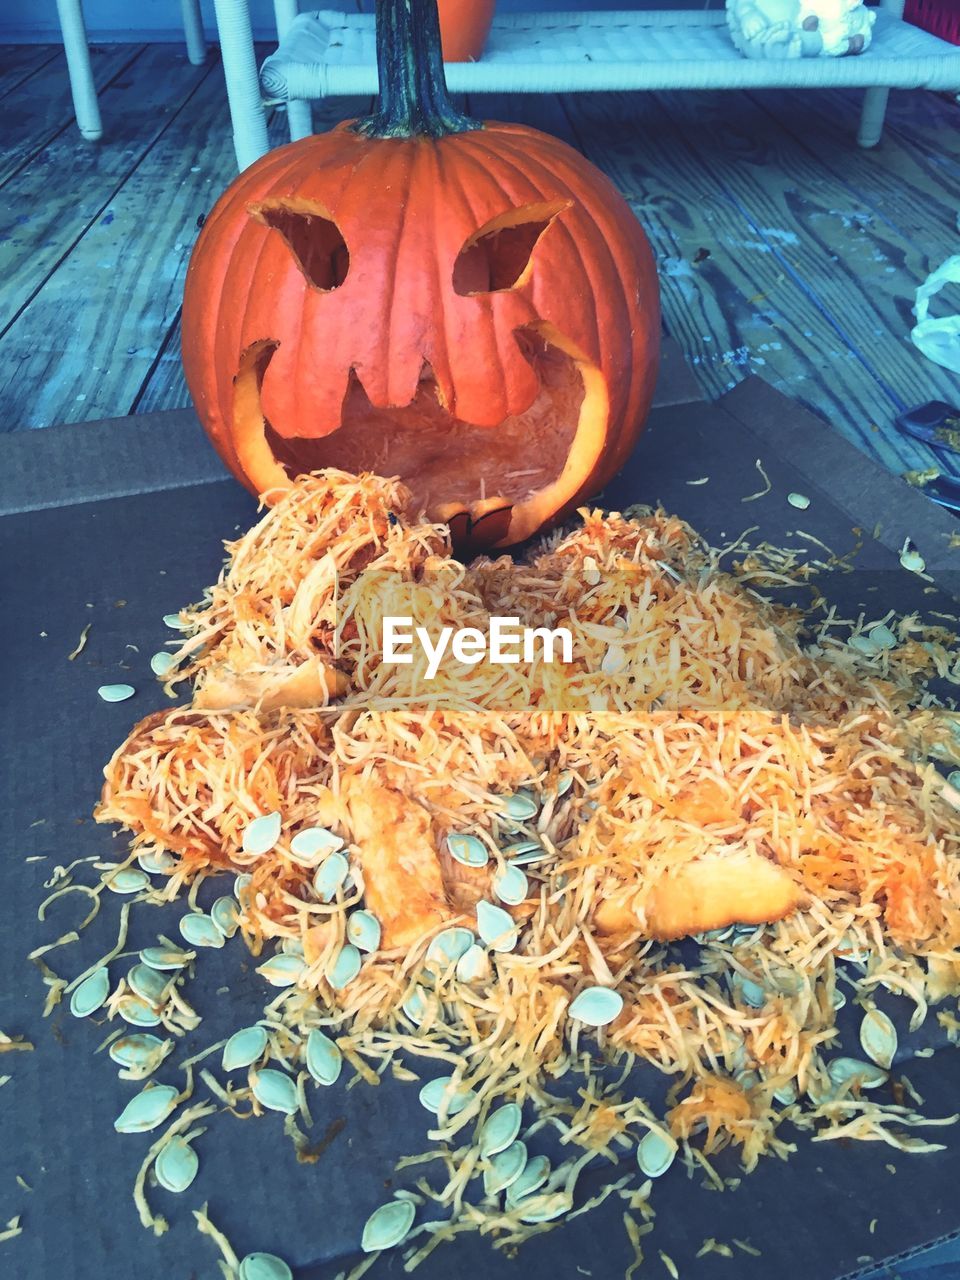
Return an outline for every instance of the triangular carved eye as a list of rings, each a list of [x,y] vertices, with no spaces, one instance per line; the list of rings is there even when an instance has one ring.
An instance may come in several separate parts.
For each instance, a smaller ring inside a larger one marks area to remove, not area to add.
[[[349,252],[343,236],[335,222],[325,210],[291,206],[283,203],[259,206],[250,211],[254,216],[279,232],[286,241],[299,267],[312,286],[323,291],[330,291],[344,284],[349,268]]]
[[[458,255],[454,268],[453,281],[455,291],[462,296],[510,290],[525,282],[528,272],[532,267],[532,254],[541,237],[557,215],[569,207],[569,202],[558,202],[534,204],[512,209],[494,218],[469,237]]]

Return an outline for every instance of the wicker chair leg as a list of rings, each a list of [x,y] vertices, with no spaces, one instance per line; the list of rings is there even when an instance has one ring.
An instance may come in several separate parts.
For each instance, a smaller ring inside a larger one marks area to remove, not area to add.
[[[57,0],[57,8],[63,39],[73,101],[77,123],[83,137],[91,141],[100,140],[103,132],[95,84],[92,72],[86,32],[80,0]]]
[[[313,131],[312,108],[309,100],[289,100],[286,107],[291,140],[297,140],[311,135]],[[274,0],[274,7],[278,40],[282,40],[292,22],[297,15],[299,6],[298,0]]]
[[[238,166],[242,171],[269,150],[266,121],[261,95],[248,6],[246,0],[214,0],[222,56]]]
[[[871,148],[878,144],[882,135],[890,89],[873,87],[865,91],[857,140],[860,147]]]
[[[206,62],[207,50],[200,9],[200,0],[181,0],[182,17],[188,58],[191,64],[199,66]]]

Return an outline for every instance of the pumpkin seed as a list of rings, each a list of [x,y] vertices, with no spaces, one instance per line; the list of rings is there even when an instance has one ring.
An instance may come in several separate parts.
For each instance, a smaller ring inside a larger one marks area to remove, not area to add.
[[[116,1039],[109,1047],[108,1055],[113,1062],[123,1068],[137,1068],[142,1066],[161,1050],[165,1043],[173,1045],[171,1041],[164,1041],[155,1036],[145,1033],[136,1033]]]
[[[179,614],[175,613],[171,613],[163,616],[162,620],[165,626],[171,629],[178,630],[183,630],[187,629],[187,625],[181,619]]]
[[[517,842],[503,849],[504,856],[510,860],[511,864],[518,867],[537,864],[547,859],[550,855],[544,846],[539,841],[529,840]]]
[[[349,864],[346,857],[341,852],[332,852],[318,868],[313,877],[313,887],[320,900],[325,903],[331,902],[335,897],[338,889],[343,885],[349,870]]]
[[[179,922],[179,930],[184,939],[193,947],[205,947],[215,949],[223,948],[225,942],[224,935],[209,915],[202,913],[193,913],[183,916]]]
[[[225,1071],[240,1069],[250,1066],[262,1056],[267,1046],[268,1040],[267,1032],[262,1026],[254,1025],[237,1031],[229,1038],[224,1047],[222,1055],[222,1064]]]
[[[516,924],[507,911],[482,899],[477,905],[477,931],[481,939],[495,951],[506,952],[513,950],[517,944],[519,935]]]
[[[485,1169],[483,1174],[484,1190],[487,1195],[495,1195],[511,1186],[521,1175],[527,1162],[527,1149],[522,1140],[516,1140],[507,1148],[493,1157]]]
[[[245,828],[242,840],[242,848],[245,853],[258,856],[266,854],[273,849],[279,839],[282,828],[282,819],[279,812],[275,811],[252,820]]]
[[[210,910],[210,915],[214,923],[226,939],[232,938],[236,933],[239,927],[239,905],[235,898],[227,894],[218,898],[213,904]]]
[[[427,995],[418,985],[402,1003],[401,1007],[409,1019],[417,1025],[421,1024],[427,1012]]]
[[[431,1080],[420,1089],[419,1096],[420,1103],[423,1107],[434,1114],[439,1114],[442,1104],[446,1103],[446,1116],[452,1116],[464,1110],[476,1096],[472,1089],[462,1086],[453,1087],[453,1077],[448,1075]]]
[[[898,1038],[896,1030],[890,1018],[879,1009],[872,1009],[867,1012],[862,1021],[860,1029],[860,1043],[868,1058],[873,1062],[887,1070],[891,1067],[898,1045]]]
[[[256,971],[272,986],[281,988],[295,985],[306,968],[304,960],[300,956],[286,954],[281,952],[272,957],[264,963],[258,966]]]
[[[838,1057],[827,1063],[827,1070],[831,1080],[835,1085],[840,1085],[852,1079],[862,1088],[867,1089],[880,1087],[888,1080],[888,1072],[872,1063],[863,1061],[850,1057]]]
[[[596,559],[591,556],[585,556],[583,562],[583,579],[585,584],[589,586],[594,586],[599,584],[601,580],[601,574]]]
[[[150,1027],[159,1025],[161,1021],[160,1013],[151,1005],[144,1001],[139,997],[131,994],[123,997],[117,1002],[117,1010],[122,1018],[131,1025],[143,1027]]]
[[[320,827],[310,827],[302,830],[295,835],[291,842],[291,852],[295,857],[311,861],[321,855],[337,851],[343,848],[345,841],[326,828]]]
[[[457,961],[456,970],[456,977],[460,982],[469,983],[485,980],[490,976],[491,970],[490,960],[485,950],[477,944],[472,944]]]
[[[846,1006],[847,1002],[847,995],[839,988],[834,988],[831,998],[831,1003],[834,1010],[839,1010]]]
[[[126,867],[112,873],[107,871],[102,878],[107,888],[118,895],[129,895],[138,893],[150,887],[150,880],[146,873],[140,868]]]
[[[328,965],[325,976],[330,986],[335,990],[341,990],[354,980],[360,971],[362,960],[361,953],[352,943],[346,943],[333,963]]]
[[[233,887],[234,896],[239,900],[241,893],[247,889],[252,882],[252,876],[248,873],[243,873],[235,877]]]
[[[160,651],[152,655],[150,659],[150,667],[154,674],[161,678],[169,674],[171,670],[177,666],[177,661],[173,653],[166,651]]]
[[[540,1189],[548,1179],[550,1172],[550,1161],[545,1155],[537,1155],[529,1159],[517,1179],[511,1183],[507,1190],[507,1198],[508,1204],[514,1204],[523,1198]]]
[[[188,1189],[195,1179],[199,1166],[199,1160],[191,1145],[182,1138],[173,1136],[161,1149],[154,1163],[154,1172],[158,1182],[165,1189],[173,1193],[181,1193]]]
[[[847,933],[840,940],[835,948],[835,953],[838,959],[845,962],[861,965],[867,964],[869,957],[869,951],[861,946],[852,934]]]
[[[295,938],[291,936],[285,936],[280,943],[280,951],[284,954],[293,955],[305,960],[305,950],[302,942],[299,938]]]
[[[637,1160],[639,1168],[645,1176],[653,1178],[662,1176],[671,1166],[676,1156],[678,1145],[671,1136],[660,1131],[650,1129],[638,1145]]]
[[[627,654],[621,645],[609,645],[601,661],[600,668],[603,675],[616,675],[622,673],[628,665]]]
[[[306,1045],[306,1065],[311,1076],[319,1085],[330,1086],[336,1083],[342,1069],[342,1053],[338,1045],[319,1029],[312,1029],[308,1035]]]
[[[239,1264],[238,1273],[238,1280],[293,1280],[293,1273],[287,1264],[277,1256],[263,1252],[255,1252],[245,1256]]]
[[[766,1002],[766,993],[764,987],[758,983],[737,973],[733,986],[734,993],[739,995],[744,1002],[751,1007],[757,1009],[763,1008]]]
[[[415,1206],[408,1200],[394,1200],[378,1208],[368,1219],[363,1229],[361,1247],[364,1252],[372,1253],[398,1246],[407,1235],[413,1223],[415,1215]]]
[[[81,1018],[89,1016],[101,1008],[107,1000],[110,990],[109,974],[106,967],[100,967],[88,976],[73,992],[70,1001],[70,1012],[74,1017]]]
[[[475,937],[471,930],[464,927],[449,927],[436,934],[429,944],[425,958],[427,962],[437,961],[445,968],[460,960],[475,943]]]
[[[487,1159],[505,1150],[517,1139],[522,1121],[521,1107],[515,1103],[507,1103],[488,1114],[480,1128],[477,1137],[478,1146],[481,1156]]]
[[[806,510],[810,505],[810,499],[805,495],[795,492],[787,494],[787,502],[793,507],[799,510]]]
[[[790,1082],[774,1091],[773,1097],[783,1105],[791,1105],[797,1101],[798,1095],[797,1088],[794,1082]]]
[[[446,845],[448,851],[455,861],[469,867],[482,867],[488,862],[490,855],[487,846],[476,836],[461,833],[451,832],[446,836]]]
[[[293,1080],[287,1075],[275,1069],[265,1068],[251,1075],[251,1087],[255,1098],[267,1109],[289,1114],[295,1113],[298,1108],[297,1088]]]
[[[892,649],[896,647],[898,642],[895,634],[884,624],[877,624],[870,629],[869,635],[874,645],[880,649]]]
[[[502,811],[503,816],[516,822],[523,822],[536,817],[539,811],[539,805],[531,793],[527,790],[522,790],[504,798]]]
[[[122,1133],[141,1133],[150,1131],[158,1127],[173,1111],[179,1098],[179,1091],[171,1085],[149,1085],[128,1103],[114,1123],[115,1131]]]
[[[527,877],[521,868],[514,863],[508,866],[493,878],[493,890],[500,901],[510,905],[516,906],[524,902],[529,891],[529,886]]]
[[[566,1192],[558,1191],[529,1196],[525,1198],[521,1207],[520,1219],[522,1223],[535,1224],[553,1220],[561,1216],[572,1208],[572,1196]]]
[[[196,952],[163,946],[156,946],[143,949],[140,953],[141,962],[153,969],[161,971],[170,971],[185,968],[196,956]]]
[[[946,780],[947,784],[956,790],[960,790],[960,770],[955,769],[948,774]]]
[[[143,871],[151,875],[162,875],[173,869],[177,864],[177,859],[171,854],[164,850],[153,850],[140,853],[137,858],[138,864]]]
[[[724,943],[732,938],[737,930],[735,924],[718,929],[709,931],[698,936],[698,940],[704,944],[720,944]]]
[[[373,914],[365,910],[356,910],[351,913],[347,920],[346,933],[347,939],[360,950],[367,952],[376,952],[380,945],[382,936],[381,924]]]
[[[162,976],[160,972],[141,962],[131,968],[127,975],[127,983],[133,992],[148,1004],[158,1008],[167,1000],[169,984],[174,980]]]
[[[128,684],[119,683],[100,686],[97,691],[100,698],[107,703],[117,703],[130,699],[135,693],[135,688]]]
[[[905,542],[898,561],[905,570],[916,573],[923,573],[926,567],[924,559],[917,549],[912,546],[909,537]]]
[[[558,799],[566,795],[569,791],[573,783],[573,773],[570,771],[563,771],[559,774],[555,790],[555,794]]]
[[[858,634],[850,637],[848,641],[848,646],[867,656],[875,656],[878,650],[872,639],[868,635]]]
[[[593,986],[582,990],[570,1005],[568,1012],[570,1017],[582,1022],[586,1025],[598,1028],[609,1024],[619,1016],[623,1008],[623,998],[618,992],[609,987]]]

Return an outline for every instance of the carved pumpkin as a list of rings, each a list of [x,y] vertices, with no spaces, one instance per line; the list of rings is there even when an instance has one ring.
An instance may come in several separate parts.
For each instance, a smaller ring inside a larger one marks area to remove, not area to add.
[[[647,239],[620,194],[578,152],[554,138],[522,126],[478,123],[458,113],[446,95],[435,0],[377,0],[380,101],[375,115],[275,150],[240,175],[215,206],[201,233],[188,271],[183,314],[183,355],[186,378],[201,420],[232,473],[257,493],[285,487],[296,474],[330,467],[400,476],[412,491],[415,510],[450,522],[455,539],[474,547],[511,545],[560,520],[613,476],[631,451],[649,407],[658,360],[659,312],[655,268]]]

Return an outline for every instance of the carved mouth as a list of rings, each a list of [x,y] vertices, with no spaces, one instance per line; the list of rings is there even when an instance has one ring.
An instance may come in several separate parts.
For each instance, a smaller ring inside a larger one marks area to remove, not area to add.
[[[522,542],[578,490],[593,468],[602,446],[607,420],[607,398],[600,372],[577,356],[559,334],[543,326],[518,332],[517,339],[539,378],[539,392],[527,410],[489,428],[458,420],[444,405],[432,372],[425,366],[414,400],[402,407],[383,408],[372,405],[360,381],[352,375],[343,405],[340,427],[319,438],[285,438],[264,418],[258,390],[276,342],[259,343],[245,352],[235,391],[234,439],[246,472],[262,491],[287,486],[296,475],[328,468],[401,477],[412,493],[409,513],[448,523],[456,541],[476,549]]]

